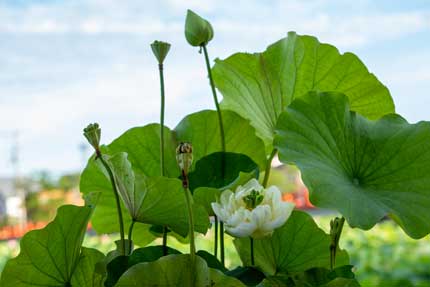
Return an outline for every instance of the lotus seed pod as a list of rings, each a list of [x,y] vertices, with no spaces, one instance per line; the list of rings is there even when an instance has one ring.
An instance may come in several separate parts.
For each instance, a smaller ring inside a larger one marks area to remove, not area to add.
[[[151,45],[151,48],[155,57],[157,58],[159,64],[162,65],[164,61],[164,60],[167,55],[169,51],[171,46],[169,43],[155,40]]]
[[[100,128],[98,123],[93,123],[95,124],[90,124],[82,131],[84,131],[84,135],[93,148],[97,151],[99,150],[100,141],[101,135],[101,128]]]

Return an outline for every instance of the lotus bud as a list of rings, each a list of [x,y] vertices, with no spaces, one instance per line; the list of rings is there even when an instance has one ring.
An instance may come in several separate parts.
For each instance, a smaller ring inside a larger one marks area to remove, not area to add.
[[[282,201],[282,196],[280,191],[275,185],[265,189],[256,179],[252,179],[243,186],[239,186],[236,191],[226,190],[222,193],[219,202],[211,204],[213,211],[224,224],[226,232],[235,237],[251,237],[255,239],[263,238],[272,234],[276,228],[282,227],[290,216],[294,208],[294,204],[290,202],[286,202]]]
[[[214,34],[213,29],[210,23],[189,9],[187,12],[185,27],[185,35],[186,39],[190,45],[195,46],[203,46],[207,44],[213,38]]]
[[[171,46],[169,43],[155,40],[151,45],[151,48],[155,57],[157,58],[159,64],[162,65],[164,61],[164,60],[167,55],[169,51]]]
[[[84,135],[93,148],[97,151],[95,152],[99,152],[99,148],[101,135],[101,128],[100,128],[98,123],[93,123],[95,124],[90,124],[82,131],[84,131]]]
[[[192,165],[193,160],[192,145],[189,143],[181,142],[178,146],[176,150],[176,157],[178,165],[184,175],[187,176],[190,169]]]

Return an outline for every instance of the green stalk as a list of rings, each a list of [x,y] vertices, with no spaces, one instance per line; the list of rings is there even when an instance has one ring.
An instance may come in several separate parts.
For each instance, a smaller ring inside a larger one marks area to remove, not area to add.
[[[188,210],[189,222],[190,245],[190,251],[191,257],[194,263],[195,259],[194,261],[196,250],[195,246],[194,233],[194,220],[192,210],[192,196],[188,188],[184,188],[184,190],[186,198]]]
[[[183,187],[185,195],[186,202],[187,204],[189,223],[190,246],[190,256],[192,269],[196,268],[195,267],[196,255],[196,251],[194,235],[194,221],[192,209],[193,202],[191,193],[189,189],[188,175],[182,170],[183,183]],[[192,280],[193,284],[191,285],[194,286],[194,280],[195,276],[194,272],[191,272]]]
[[[128,234],[129,246],[129,251],[131,254],[132,246],[132,234],[135,222],[135,220],[133,219],[130,225]]]
[[[111,169],[107,163],[103,158],[99,150],[97,153],[97,158],[100,159],[100,160],[107,171],[112,185],[115,197],[117,209],[119,225],[120,227],[120,234],[122,249],[122,254],[120,255],[125,255],[125,249],[124,230],[124,226],[122,213],[121,208],[119,196],[118,192],[117,187],[113,173]]]
[[[224,224],[221,220],[220,223],[220,248],[221,262],[224,267],[225,263],[224,265],[225,260],[225,256],[224,241]]]
[[[206,45],[202,46],[204,53],[206,65],[207,70],[211,88],[213,97],[217,112],[220,130],[220,131],[222,150],[224,153],[226,150],[225,141],[224,128],[222,119],[222,115],[218,100],[216,91],[211,71],[210,62],[207,50]]]
[[[330,269],[333,270],[335,266],[336,260],[336,255],[339,244],[340,239],[344,224],[346,218],[342,217],[340,219],[336,217],[335,219],[330,222],[331,227],[330,234],[331,238],[330,251]]]
[[[165,103],[165,96],[163,64],[159,64],[160,89],[161,97],[160,120],[160,148],[161,176],[165,176],[165,167],[164,144],[164,125]],[[163,255],[167,255],[167,233],[168,231],[166,226],[164,226],[163,229]]]
[[[222,150],[224,153],[226,152],[225,137],[223,122],[222,117],[222,113],[220,108],[218,99],[213,79],[211,70],[209,57],[206,45],[204,43],[201,47],[203,48],[207,70],[213,97],[217,112],[220,131],[220,134]],[[224,252],[225,252],[224,245],[224,226],[223,222],[220,222],[220,240],[221,258],[221,262],[223,266],[225,265]],[[221,166],[222,168],[221,173],[224,177],[225,162],[224,155],[221,159],[222,161]],[[215,237],[215,241],[217,240]]]
[[[255,265],[254,254],[254,240],[251,236],[250,239],[250,244],[251,260],[251,266],[254,266]]]
[[[214,221],[215,231],[214,238],[215,236],[214,245],[214,256],[217,257],[218,245],[218,219],[216,215],[214,215]]]
[[[165,163],[164,157],[165,159],[164,152],[164,123],[165,103],[165,96],[164,81],[163,64],[159,64],[160,85],[161,96],[161,100],[160,121],[160,152],[161,160],[160,158],[161,164],[161,175],[164,176],[165,172],[164,161]]]

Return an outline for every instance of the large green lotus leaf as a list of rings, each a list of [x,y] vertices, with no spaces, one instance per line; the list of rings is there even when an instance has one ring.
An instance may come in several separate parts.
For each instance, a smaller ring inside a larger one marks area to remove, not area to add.
[[[165,256],[153,262],[143,263],[136,264],[125,272],[119,280],[116,287],[135,287],[158,286],[174,287],[175,286],[201,287],[220,286],[233,286],[238,287],[245,286],[241,282],[234,278],[226,276],[218,270],[209,268],[204,260],[196,255],[195,269],[191,268],[190,254],[185,255],[171,255]]]
[[[320,229],[318,227],[311,216],[304,212],[298,211],[293,211],[292,215],[283,226],[275,230],[272,236],[262,239],[254,240],[254,251],[255,265],[268,275],[273,275],[277,273],[287,273],[302,272],[314,267],[330,267],[330,254],[329,250],[330,242],[330,236]],[[250,238],[235,238],[234,243],[244,265],[250,266]],[[339,250],[336,259],[336,264],[340,266],[350,263],[347,253]]]
[[[250,120],[252,125],[256,128],[258,134],[265,142],[269,153],[278,117],[293,100],[304,95],[309,91],[337,91],[345,93],[350,99],[352,109],[370,118],[375,119],[394,111],[394,104],[387,88],[371,74],[357,56],[351,53],[340,54],[338,50],[332,45],[320,43],[316,38],[309,36],[300,36],[291,31],[288,36],[269,46],[264,52],[251,54],[245,53],[237,53],[224,60],[217,59],[213,70],[214,82],[223,95],[222,107],[236,112],[245,118]]]
[[[279,149],[281,162],[296,164],[301,169],[303,179],[309,190],[312,203],[321,207],[336,209],[344,216],[352,227],[357,227],[368,230],[386,215],[391,216],[412,238],[421,238],[430,232],[430,137],[430,125],[427,121],[411,125],[398,115],[388,115],[376,121],[369,120],[360,115],[350,111],[347,97],[337,93],[312,93],[295,101],[280,118],[274,145]]]
[[[22,238],[20,245],[20,253],[16,258],[9,260],[4,269],[2,275],[0,282],[0,286],[4,287],[37,286],[69,286],[74,282],[92,281],[95,262],[103,257],[100,253],[93,250],[85,249],[81,250],[81,246],[92,211],[90,207],[82,207],[67,205],[59,208],[56,218],[44,228],[39,230],[35,230],[28,233]],[[89,282],[86,286],[92,286]]]

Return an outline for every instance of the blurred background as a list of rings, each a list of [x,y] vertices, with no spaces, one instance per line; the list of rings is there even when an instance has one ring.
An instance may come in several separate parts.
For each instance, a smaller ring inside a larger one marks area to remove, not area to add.
[[[83,139],[82,130],[88,123],[98,121],[103,129],[103,142],[108,143],[131,127],[159,121],[159,88],[157,64],[148,45],[155,39],[171,42],[172,47],[165,64],[166,90],[166,124],[172,128],[187,114],[203,109],[212,109],[213,105],[202,56],[185,42],[183,31],[186,9],[191,9],[210,20],[215,30],[215,37],[208,47],[211,58],[224,58],[236,52],[257,52],[286,35],[288,31],[317,36],[321,42],[333,44],[342,52],[355,52],[366,65],[390,90],[396,105],[396,111],[411,122],[430,119],[428,108],[430,104],[430,2],[426,0],[392,1],[354,0],[265,1],[241,0],[233,2],[225,0],[191,1],[167,0],[160,1],[58,0],[0,0],[0,271],[8,258],[19,253],[19,238],[29,230],[42,227],[54,217],[58,206],[67,203],[80,204],[79,175],[91,153]],[[347,248],[363,286],[430,286],[430,241],[428,237],[418,241],[410,239],[388,220],[368,232],[346,229],[341,244]],[[328,229],[331,212],[314,210],[308,200],[306,191],[295,168],[283,166],[277,162],[270,180],[282,188],[285,200],[294,200],[299,207],[313,213],[323,229]],[[114,238],[106,236],[91,236],[86,239],[86,246],[96,246],[106,251],[112,248]],[[199,238],[198,245],[210,249],[212,245],[208,236]],[[230,266],[240,264],[232,248]],[[176,248],[183,248],[178,242]]]

